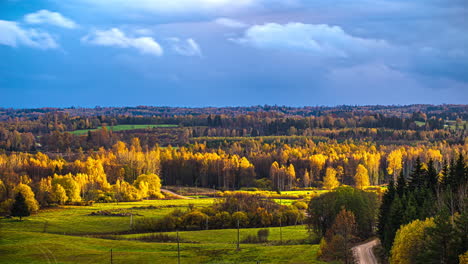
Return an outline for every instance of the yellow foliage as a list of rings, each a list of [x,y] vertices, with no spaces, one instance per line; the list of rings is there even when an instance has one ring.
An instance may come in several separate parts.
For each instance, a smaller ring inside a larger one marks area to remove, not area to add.
[[[28,185],[20,183],[20,184],[17,185],[15,189],[15,193],[21,192],[23,195],[26,201],[26,203],[28,206],[30,212],[37,212],[39,209],[39,205],[32,190],[31,189]]]
[[[326,170],[326,174],[323,181],[323,185],[325,189],[331,190],[338,187],[340,184],[336,177],[337,172],[336,171],[336,170],[330,167],[329,166]]]
[[[429,218],[423,221],[416,220],[406,225],[400,227],[396,234],[394,242],[391,251],[391,263],[398,264],[410,264],[415,262],[413,258],[417,255],[417,253],[423,245],[424,241],[424,234],[426,228],[435,226],[434,222],[432,218]]]

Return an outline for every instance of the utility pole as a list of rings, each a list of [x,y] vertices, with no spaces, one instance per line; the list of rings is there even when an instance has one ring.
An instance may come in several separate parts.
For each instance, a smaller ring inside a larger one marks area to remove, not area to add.
[[[177,242],[178,258],[178,264],[180,264],[180,242],[179,237],[179,233],[177,230]]]
[[[112,264],[113,262],[113,257],[112,248],[110,251],[110,263]]]

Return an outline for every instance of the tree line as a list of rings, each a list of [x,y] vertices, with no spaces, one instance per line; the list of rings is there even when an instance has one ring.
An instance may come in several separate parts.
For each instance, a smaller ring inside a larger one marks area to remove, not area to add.
[[[440,169],[436,168],[432,160],[424,164],[418,157],[411,172],[407,175],[401,173],[396,182],[391,181],[387,191],[383,197],[379,217],[378,233],[386,254],[393,263],[458,263],[459,258],[466,258],[466,253],[468,249],[467,237],[468,231],[468,213],[467,209],[468,195],[468,170],[464,156],[460,153],[448,162],[444,163]]]

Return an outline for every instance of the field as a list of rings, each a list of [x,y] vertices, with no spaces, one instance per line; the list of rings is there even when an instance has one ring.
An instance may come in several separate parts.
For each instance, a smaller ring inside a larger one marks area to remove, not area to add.
[[[165,128],[178,127],[178,125],[166,124],[144,124],[140,125],[119,125],[106,127],[110,130],[115,131],[135,130],[140,129],[161,128]],[[76,135],[84,135],[88,133],[88,131],[94,131],[102,128],[103,127],[98,127],[95,129],[85,129],[81,130],[69,131],[69,133]]]
[[[102,210],[119,210],[125,212],[131,212],[135,215],[133,221],[143,216],[160,217],[177,208],[184,210],[190,204],[199,207],[207,206],[213,203],[213,198],[187,200],[146,200],[141,202],[97,204],[85,207],[71,206],[42,210],[38,214],[28,217],[21,222],[15,219],[0,219],[0,263],[110,263],[110,249],[113,253],[113,263],[177,263],[177,243],[142,242],[133,239],[149,234],[122,234],[130,229],[130,217],[102,216],[91,216],[90,213]],[[280,232],[278,227],[270,229],[270,241],[265,244],[241,244],[241,251],[236,251],[236,242],[237,230],[233,229],[193,231],[180,232],[181,244],[181,263],[258,263],[325,263],[315,259],[318,245],[305,244],[301,241],[308,238],[308,233],[304,225],[282,227],[282,240],[285,244],[280,244]],[[241,240],[249,234],[255,234],[259,229],[240,229],[240,236]],[[100,236],[113,236],[116,240],[97,238]],[[169,236],[175,236],[175,232],[168,232]],[[157,209],[146,209],[152,205]]]

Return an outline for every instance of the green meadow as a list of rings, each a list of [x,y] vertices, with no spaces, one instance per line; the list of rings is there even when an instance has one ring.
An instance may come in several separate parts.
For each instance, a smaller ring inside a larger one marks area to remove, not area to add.
[[[185,210],[191,203],[196,207],[210,206],[215,198],[186,200],[146,200],[139,202],[115,203],[97,203],[91,206],[67,206],[42,210],[39,213],[26,218],[22,222],[15,219],[0,219],[0,263],[111,263],[111,249],[112,251],[112,263],[177,263],[177,243],[143,242],[135,239],[151,234],[134,234],[128,233],[132,219],[128,216],[113,216],[89,215],[93,212],[104,210],[115,212],[132,212],[134,220],[143,217],[161,217],[175,209]],[[180,236],[181,263],[326,263],[317,260],[318,245],[308,244],[309,233],[304,225],[298,225],[279,228],[277,227],[269,228],[270,232],[269,241],[261,244],[240,244],[241,250],[236,250],[237,229],[228,229],[191,231],[178,232]],[[240,229],[240,240],[249,235],[255,235],[259,229],[255,228]],[[176,236],[175,232],[168,232],[168,236]]]

